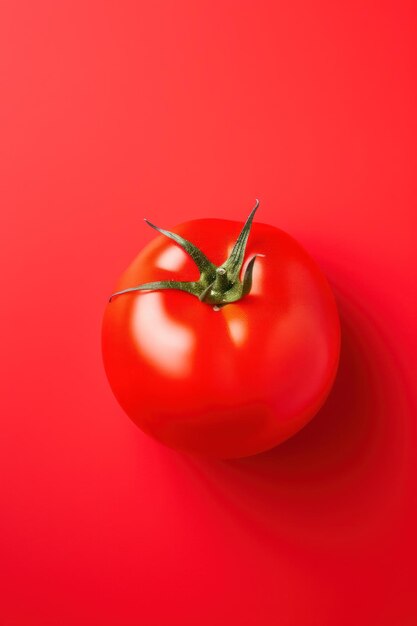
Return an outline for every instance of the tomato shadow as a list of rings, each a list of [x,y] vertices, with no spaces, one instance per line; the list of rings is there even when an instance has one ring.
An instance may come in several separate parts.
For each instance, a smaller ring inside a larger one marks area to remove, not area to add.
[[[334,535],[340,532],[346,537],[346,523],[350,529],[361,526],[362,530],[370,529],[381,515],[386,520],[396,506],[401,493],[406,414],[404,385],[394,357],[374,322],[361,308],[340,292],[336,292],[342,327],[342,343],[340,364],[334,385],[325,404],[313,420],[299,433],[269,452],[243,459],[214,463],[193,459],[187,460],[204,482],[212,495],[242,519],[251,523],[255,520],[282,530],[297,528],[305,533],[316,533],[318,528]]]

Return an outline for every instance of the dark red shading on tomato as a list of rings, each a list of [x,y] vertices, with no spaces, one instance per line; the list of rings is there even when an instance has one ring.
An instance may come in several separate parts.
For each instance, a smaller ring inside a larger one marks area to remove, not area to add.
[[[145,432],[171,447],[195,453],[223,458],[235,458],[254,454],[273,447],[299,431],[319,410],[330,390],[338,367],[340,347],[340,325],[335,301],[327,281],[313,260],[293,238],[278,228],[254,222],[248,241],[242,273],[252,257],[259,254],[254,267],[252,288],[249,295],[218,310],[190,294],[180,291],[168,290],[127,293],[112,300],[106,307],[102,330],[102,346],[105,369],[114,394],[130,418]],[[147,282],[173,280],[198,281],[199,273],[192,259],[170,239],[159,235],[143,249],[122,276],[117,287],[122,290]],[[216,266],[221,265],[229,255],[242,227],[238,222],[216,219],[205,219],[183,223],[173,231],[197,245]]]

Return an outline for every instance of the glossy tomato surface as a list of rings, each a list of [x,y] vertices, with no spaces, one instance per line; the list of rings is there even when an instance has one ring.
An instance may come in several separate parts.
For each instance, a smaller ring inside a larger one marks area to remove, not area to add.
[[[218,310],[185,292],[170,290],[135,292],[118,296],[106,306],[102,330],[102,346],[105,369],[114,394],[130,418],[144,431],[169,446],[194,453],[222,458],[235,458],[255,454],[275,446],[301,429],[316,413],[330,391],[338,365],[340,346],[340,325],[334,297],[324,276],[305,250],[291,237],[276,227],[254,222],[248,241],[243,271],[251,258],[257,253],[251,292],[245,297]],[[198,280],[199,273],[192,259],[170,239],[159,235],[143,249],[120,279],[116,289],[121,290],[143,283],[170,279],[185,281]],[[197,245],[214,264],[221,265],[228,256],[243,224],[237,222],[215,219],[189,221],[172,230]]]

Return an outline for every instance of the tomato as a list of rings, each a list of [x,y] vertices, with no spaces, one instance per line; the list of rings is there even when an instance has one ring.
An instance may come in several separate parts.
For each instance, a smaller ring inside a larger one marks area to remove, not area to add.
[[[102,331],[102,347],[105,370],[115,396],[129,417],[145,432],[167,445],[184,451],[225,459],[252,455],[273,447],[296,433],[316,414],[331,389],[338,365],[340,346],[340,326],[336,304],[327,280],[307,252],[290,235],[273,226],[252,221],[258,202],[243,228],[241,223],[220,219],[201,219],[184,223],[174,228],[175,234],[155,228],[160,234],[143,249],[121,277],[117,292],[105,309]]]

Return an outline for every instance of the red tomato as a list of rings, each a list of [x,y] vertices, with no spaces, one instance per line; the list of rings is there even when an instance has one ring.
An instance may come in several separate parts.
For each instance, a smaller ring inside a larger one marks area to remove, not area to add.
[[[340,346],[340,325],[333,294],[324,276],[305,250],[290,236],[276,227],[255,222],[250,233],[242,273],[254,255],[259,255],[253,269],[253,281],[249,294],[224,306],[203,302],[190,293],[172,289],[128,292],[113,298],[106,307],[102,332],[102,345],[105,369],[115,396],[128,415],[142,430],[169,446],[186,451],[222,458],[235,458],[255,454],[275,446],[301,429],[316,413],[329,393],[338,365]],[[171,239],[161,234],[142,250],[121,278],[118,286],[120,290],[155,281],[199,281],[199,272],[193,259]],[[216,267],[222,265],[233,248],[242,226],[237,222],[218,219],[201,219],[180,224],[173,231],[197,246]]]

